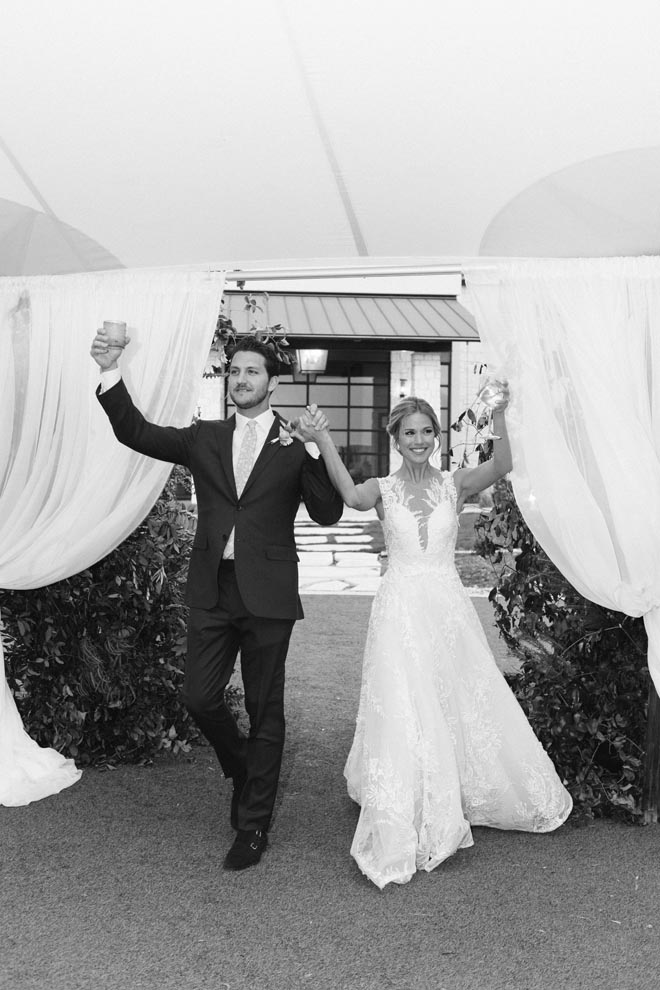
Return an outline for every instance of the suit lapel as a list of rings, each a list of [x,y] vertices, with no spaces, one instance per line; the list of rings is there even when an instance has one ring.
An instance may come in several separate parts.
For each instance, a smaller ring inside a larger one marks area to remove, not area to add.
[[[243,493],[245,493],[253,482],[256,476],[259,474],[275,455],[279,449],[280,445],[278,441],[281,421],[280,415],[273,410],[275,418],[264,444],[254,464],[251,472],[247,480]]]
[[[220,464],[225,474],[227,482],[235,495],[237,494],[233,466],[233,439],[236,423],[236,418],[234,414],[226,420],[227,427],[219,430],[217,438]]]

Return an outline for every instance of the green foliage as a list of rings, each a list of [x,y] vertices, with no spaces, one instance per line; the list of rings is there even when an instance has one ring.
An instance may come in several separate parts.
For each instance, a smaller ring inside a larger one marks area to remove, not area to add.
[[[174,496],[175,486],[182,482],[181,469],[175,469],[155,508],[129,538],[103,560],[71,578],[37,590],[0,592],[8,680],[28,733],[41,744],[51,746],[82,764],[146,761],[159,751],[185,752],[199,734],[180,701],[185,641],[186,610],[183,597],[192,526],[190,513]]]
[[[451,431],[463,435],[461,440],[456,439],[448,452],[449,458],[456,461],[458,467],[463,468],[472,466],[476,454],[477,463],[483,463],[493,455],[492,410],[483,399],[483,388],[477,392],[471,405],[462,411],[455,421],[450,426]],[[487,369],[487,364],[481,363],[473,366],[473,374],[481,376]],[[461,452],[459,457],[459,448]]]
[[[604,609],[581,597],[553,565],[526,526],[507,481],[495,485],[492,510],[476,524],[477,551],[492,561],[496,574],[496,584],[491,593],[499,629],[522,662],[520,673],[512,681],[513,689],[535,731],[570,790],[578,812],[591,817],[624,815],[627,819],[640,820],[646,721],[649,682],[646,658],[647,641],[643,621]]]
[[[295,352],[288,350],[289,342],[286,338],[286,328],[281,324],[262,326],[257,311],[263,314],[264,307],[260,305],[255,294],[246,294],[244,298],[244,310],[251,314],[251,318],[248,333],[255,336],[258,340],[269,347],[282,368],[294,367],[296,363]],[[210,356],[203,377],[212,377],[224,374],[231,357],[232,350],[238,341],[239,335],[230,317],[224,313],[224,300],[218,317],[210,351]],[[262,292],[264,302],[268,301],[268,292]]]

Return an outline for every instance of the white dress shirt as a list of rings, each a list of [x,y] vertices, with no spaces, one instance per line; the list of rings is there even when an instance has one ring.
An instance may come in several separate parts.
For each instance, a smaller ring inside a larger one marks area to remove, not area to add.
[[[269,408],[258,416],[253,418],[256,428],[256,444],[254,453],[253,466],[256,461],[263,447],[276,415]],[[234,475],[236,472],[240,449],[245,431],[250,418],[236,411],[236,423],[233,435],[232,448],[232,456]],[[223,555],[223,559],[234,559],[234,529],[231,530]]]
[[[101,371],[101,376],[100,380],[101,384],[101,394],[107,391],[115,385],[121,380],[121,370],[118,368],[106,371]]]

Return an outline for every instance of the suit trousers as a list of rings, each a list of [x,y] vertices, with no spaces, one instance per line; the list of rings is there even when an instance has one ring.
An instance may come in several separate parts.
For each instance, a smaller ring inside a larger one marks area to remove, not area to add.
[[[285,662],[294,620],[265,618],[252,615],[245,607],[238,588],[232,561],[222,561],[219,571],[219,602],[213,609],[190,608],[188,624],[188,649],[183,692],[186,707],[216,752],[225,776],[245,781],[238,804],[238,828],[242,830],[269,829],[276,796],[285,736],[284,700]],[[249,736],[243,736],[225,700],[225,691],[233,671],[239,649],[246,710],[249,717]]]

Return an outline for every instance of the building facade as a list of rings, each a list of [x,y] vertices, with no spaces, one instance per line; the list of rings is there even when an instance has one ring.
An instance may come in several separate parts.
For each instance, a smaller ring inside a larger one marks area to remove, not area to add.
[[[225,293],[224,309],[239,334],[249,332],[251,326],[283,326],[290,346],[299,352],[302,367],[309,354],[321,359],[324,370],[282,374],[272,403],[285,418],[293,418],[310,403],[316,403],[327,413],[336,445],[355,480],[385,475],[397,466],[397,455],[391,448],[384,428],[391,408],[401,397],[413,395],[426,399],[437,412],[442,428],[442,467],[449,468],[461,457],[460,439],[449,429],[462,410],[471,404],[477,392],[481,347],[473,317],[453,296],[374,295],[339,293],[249,293],[235,289]],[[203,418],[224,418],[234,410],[227,398],[221,374],[204,378],[198,413]]]

